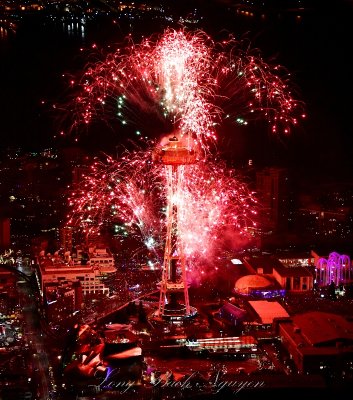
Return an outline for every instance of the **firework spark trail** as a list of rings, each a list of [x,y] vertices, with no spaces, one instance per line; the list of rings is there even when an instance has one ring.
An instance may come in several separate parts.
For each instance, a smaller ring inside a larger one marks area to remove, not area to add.
[[[218,74],[219,92],[224,95],[217,98],[223,103],[219,105],[224,111],[229,110],[230,114],[235,112],[236,122],[242,124],[247,123],[246,119],[263,118],[267,121],[271,128],[272,133],[277,134],[287,134],[291,131],[291,126],[297,124],[299,119],[305,118],[304,106],[300,101],[295,99],[292,95],[293,88],[289,86],[289,74],[283,66],[276,65],[272,67],[264,62],[259,54],[254,50],[244,53],[238,48],[239,54],[235,55],[231,51],[229,59],[221,61],[224,65],[220,70],[227,73]]]
[[[162,121],[168,121],[165,126],[182,133],[189,133],[206,151],[211,141],[216,140],[215,126],[228,116],[240,124],[246,124],[247,120],[265,118],[274,134],[289,133],[291,126],[297,124],[298,118],[304,117],[302,104],[292,96],[293,89],[289,84],[289,75],[283,67],[278,65],[271,66],[264,61],[258,51],[244,47],[244,43],[233,38],[218,43],[213,41],[202,31],[192,32],[168,29],[161,37],[144,39],[139,45],[131,43],[124,48],[110,54],[102,61],[91,64],[79,83],[80,94],[75,99],[75,117],[78,124],[81,120],[87,124],[95,118],[116,117],[124,124],[135,119],[138,113],[153,113]],[[148,130],[148,126],[141,126],[142,129]]]
[[[175,203],[178,209],[178,231],[181,245],[188,260],[201,263],[214,255],[215,250],[214,246],[218,246],[225,231],[230,227],[244,237],[249,235],[248,229],[255,227],[256,201],[254,194],[250,192],[244,183],[236,176],[235,171],[228,168],[221,162],[205,159],[196,164],[182,167],[180,185]]]
[[[127,153],[117,161],[109,157],[103,162],[97,162],[91,167],[91,171],[84,176],[82,183],[70,196],[70,210],[68,224],[83,227],[86,234],[94,233],[100,230],[106,222],[115,222],[123,225],[125,229],[131,233],[137,233],[146,239],[153,234],[155,230],[160,230],[161,216],[154,212],[156,201],[155,193],[158,188],[157,178],[160,173],[160,168],[151,165],[149,151]]]
[[[118,161],[109,158],[107,163],[96,163],[92,168],[91,173],[86,175],[81,187],[71,195],[71,224],[86,225],[87,232],[92,227],[99,227],[106,221],[114,221],[122,225],[131,234],[137,234],[142,238],[141,242],[149,249],[160,255],[165,241],[166,226],[167,176],[164,165],[151,163],[150,152],[137,152],[126,155]],[[234,171],[226,168],[223,163],[204,159],[198,163],[180,167],[182,176],[175,201],[178,208],[178,234],[181,245],[185,252],[186,259],[196,267],[207,259],[212,259],[213,247],[222,236],[222,232],[230,226],[234,227],[236,231],[247,235],[247,227],[253,227],[256,201],[254,196],[236,176]]]
[[[184,132],[188,134],[194,133],[199,143],[205,138],[214,137],[213,126],[214,122],[214,118],[217,114],[218,110],[209,100],[213,98],[216,83],[209,74],[212,61],[210,49],[201,35],[187,36],[184,32],[169,31],[161,40],[155,48],[153,59],[156,61],[151,72],[156,75],[158,84],[164,92],[163,100],[168,113],[179,117],[179,123],[178,127],[182,136]]]

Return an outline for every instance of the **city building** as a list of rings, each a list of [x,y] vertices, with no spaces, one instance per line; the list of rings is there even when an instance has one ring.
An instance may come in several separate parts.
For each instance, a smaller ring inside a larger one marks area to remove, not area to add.
[[[256,190],[260,199],[261,219],[260,223],[264,231],[277,231],[288,230],[293,218],[293,212],[291,203],[292,199],[288,173],[287,169],[283,168],[270,167],[257,172],[256,175]]]
[[[226,304],[223,304],[216,314],[222,321],[225,321],[231,325],[234,326],[241,324],[244,320],[247,314],[246,310],[244,310],[228,302],[224,303]]]
[[[89,294],[100,294],[108,296],[109,294],[109,288],[105,286],[101,279],[101,273],[98,268],[87,265],[74,265],[74,266],[63,264],[55,265],[52,261],[47,258],[40,261],[36,272],[38,283],[43,296],[45,287],[48,283],[71,282],[79,281],[82,288],[83,297]]]
[[[83,299],[82,292],[82,287],[79,281],[73,282],[48,282],[45,284],[43,293],[45,301],[44,301],[46,317],[48,322],[56,321],[56,322],[66,318],[82,308]]]
[[[353,322],[346,319],[342,316],[330,313],[315,311],[296,315],[289,319],[285,320],[281,320],[274,324],[283,345],[287,350],[294,362],[299,372],[312,374],[317,373],[335,374],[339,376],[348,372],[352,373],[353,351]]]
[[[299,253],[300,252],[291,252],[287,251],[285,252],[278,252],[277,251],[276,256],[281,263],[286,267],[295,267],[299,266],[310,267],[314,266],[315,262],[315,257],[313,252],[311,251]]]
[[[244,336],[228,337],[208,338],[192,340],[186,339],[184,338],[176,340],[179,345],[184,345],[192,351],[197,353],[200,352],[207,352],[211,354],[225,354],[223,353],[232,354],[246,354],[252,357],[257,355],[258,349],[258,343],[257,339],[252,336],[246,335],[242,335]],[[162,346],[165,347],[170,347],[168,346]]]
[[[109,249],[106,248],[90,247],[88,253],[89,260],[89,264],[93,267],[98,267],[102,275],[105,275],[116,272],[115,260]]]
[[[265,325],[269,326],[273,324],[275,319],[289,318],[289,314],[281,305],[281,304],[276,301],[260,300],[256,300],[254,301],[250,301],[248,302],[250,306],[255,313],[258,321],[261,325]]]
[[[243,263],[247,266],[249,271],[254,274],[267,275],[274,278],[282,288],[288,291],[294,291],[298,292],[303,291],[309,291],[313,289],[314,279],[313,273],[309,269],[308,267],[299,265],[290,267],[287,267],[280,262],[276,257],[270,256],[259,256],[257,257],[244,257]]]
[[[69,226],[65,225],[59,229],[60,243],[61,247],[63,248],[64,252],[71,252],[71,251],[73,247],[73,228]]]

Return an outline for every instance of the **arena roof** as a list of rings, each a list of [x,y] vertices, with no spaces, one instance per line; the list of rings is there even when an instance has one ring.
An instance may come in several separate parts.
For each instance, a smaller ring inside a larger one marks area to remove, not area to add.
[[[285,309],[281,305],[281,304],[275,301],[259,300],[255,301],[249,301],[250,306],[252,307],[260,318],[263,324],[272,324],[275,317],[276,318],[285,318],[290,316]]]
[[[310,345],[315,346],[324,345],[339,341],[353,342],[353,323],[348,321],[344,317],[335,314],[315,311],[297,315],[293,317],[293,323],[299,327],[302,335]]]
[[[247,292],[252,289],[264,289],[269,288],[272,284],[266,277],[259,275],[255,274],[251,274],[242,277],[237,280],[235,284],[235,290],[238,292]]]

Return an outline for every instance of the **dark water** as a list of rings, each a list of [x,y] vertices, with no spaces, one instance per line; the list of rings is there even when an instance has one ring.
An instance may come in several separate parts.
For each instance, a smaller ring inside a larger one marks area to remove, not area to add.
[[[291,72],[293,81],[306,107],[308,117],[294,132],[291,137],[281,141],[271,139],[262,124],[256,124],[246,130],[235,129],[220,139],[220,144],[224,149],[224,157],[232,157],[241,163],[250,158],[259,164],[287,162],[313,171],[319,170],[335,177],[346,171],[352,171],[352,134],[353,78],[352,74],[353,60],[352,3],[332,1],[330,5],[314,8],[302,13],[291,13],[275,11],[250,15],[238,13],[231,6],[232,2],[219,1],[218,8],[206,7],[197,13],[204,16],[199,24],[193,25],[191,29],[200,28],[211,34],[217,40],[231,31],[238,38],[246,37],[253,48],[259,48],[266,62],[284,65]],[[18,26],[16,33],[0,34],[0,87],[1,146],[16,145],[28,148],[56,144],[53,138],[61,129],[61,115],[52,105],[61,102],[68,94],[70,76],[79,75],[88,61],[88,50],[94,42],[102,49],[117,46],[130,31],[139,41],[142,34],[148,35],[167,26],[165,21],[149,19],[140,19],[134,22],[117,20],[111,17],[101,17],[82,25],[26,17]],[[97,135],[89,140],[97,149],[102,143],[102,136]],[[116,138],[108,135],[106,140],[110,147]]]

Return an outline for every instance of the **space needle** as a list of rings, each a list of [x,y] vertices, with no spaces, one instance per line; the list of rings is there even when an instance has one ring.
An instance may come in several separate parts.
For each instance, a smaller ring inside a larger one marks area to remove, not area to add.
[[[190,317],[196,314],[196,309],[190,306],[188,290],[188,285],[186,273],[186,261],[182,242],[178,228],[178,215],[180,204],[179,200],[183,175],[183,167],[197,162],[197,152],[189,146],[185,146],[182,140],[175,135],[170,137],[167,143],[155,150],[153,156],[154,162],[162,163],[165,167],[166,171],[167,185],[166,189],[167,193],[166,216],[166,234],[162,272],[162,278],[160,284],[159,306],[155,316],[164,319],[178,319]]]

